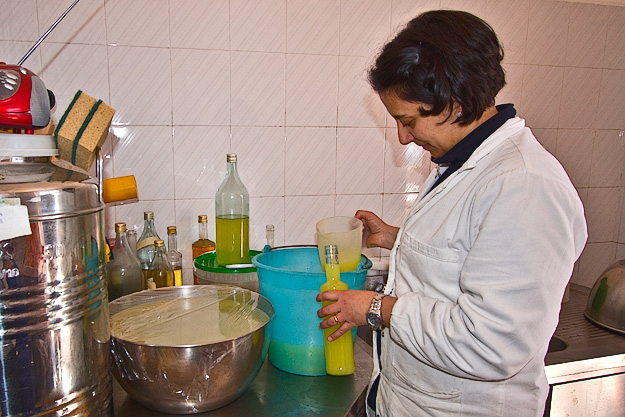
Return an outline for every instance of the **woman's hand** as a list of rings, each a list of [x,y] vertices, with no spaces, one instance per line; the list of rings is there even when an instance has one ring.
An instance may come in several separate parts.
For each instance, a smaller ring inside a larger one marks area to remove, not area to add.
[[[364,225],[364,231],[363,235],[365,240],[366,247],[379,247],[391,250],[398,234],[399,228],[387,224],[376,215],[370,211],[358,210],[354,216],[362,221]]]
[[[328,341],[333,341],[354,327],[367,324],[366,320],[366,316],[375,292],[371,291],[351,290],[340,291],[330,290],[318,294],[316,298],[320,302],[329,301],[333,303],[318,310],[317,315],[322,318],[328,316],[328,318],[320,323],[319,327],[325,329],[334,326],[338,323],[343,323],[337,330],[328,337]]]

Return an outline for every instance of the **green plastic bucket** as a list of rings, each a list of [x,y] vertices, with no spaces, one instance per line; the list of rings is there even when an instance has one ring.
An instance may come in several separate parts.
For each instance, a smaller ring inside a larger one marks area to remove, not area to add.
[[[271,301],[275,310],[272,339],[269,348],[269,360],[274,366],[289,373],[313,376],[326,374],[323,330],[319,328],[320,319],[317,315],[317,310],[321,307],[321,303],[316,301],[316,297],[322,284],[326,282],[326,277],[319,259],[318,249],[314,247],[271,248],[253,257],[252,261],[257,269],[260,293]],[[367,272],[372,266],[371,261],[363,255],[356,271],[341,272],[341,280],[347,284],[350,289],[363,289]],[[352,333],[355,338],[356,329]]]
[[[194,273],[198,281],[198,285],[232,285],[252,290],[259,293],[257,273],[256,267],[250,264],[249,266],[245,265],[230,267],[219,265],[216,261],[216,252],[212,251],[199,255],[194,262]],[[250,258],[260,253],[260,251],[250,250]]]

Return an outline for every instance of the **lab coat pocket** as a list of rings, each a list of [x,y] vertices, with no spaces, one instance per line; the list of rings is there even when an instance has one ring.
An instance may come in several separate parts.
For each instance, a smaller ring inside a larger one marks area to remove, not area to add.
[[[460,293],[459,286],[459,279],[462,262],[461,252],[456,248],[445,246],[443,242],[426,242],[417,239],[409,233],[405,233],[398,249],[398,265],[396,273],[398,277],[396,286],[397,294],[409,292],[418,292],[427,296],[455,302]]]
[[[409,374],[402,369],[402,365],[395,362],[393,367],[394,377],[397,383],[392,391],[397,400],[390,403],[391,415],[452,415],[460,412],[461,402],[461,393],[457,390],[444,390],[437,386],[436,380],[432,380],[426,375],[420,372],[413,372]],[[405,414],[410,410],[419,410],[418,413]]]

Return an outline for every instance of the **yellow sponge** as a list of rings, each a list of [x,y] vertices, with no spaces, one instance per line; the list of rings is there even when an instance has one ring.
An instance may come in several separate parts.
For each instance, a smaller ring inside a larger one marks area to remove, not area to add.
[[[107,104],[88,95],[79,90],[66,110],[54,132],[59,152],[59,158],[69,162],[88,172],[96,156],[95,151],[96,147],[102,146],[107,137],[109,129],[115,110]]]

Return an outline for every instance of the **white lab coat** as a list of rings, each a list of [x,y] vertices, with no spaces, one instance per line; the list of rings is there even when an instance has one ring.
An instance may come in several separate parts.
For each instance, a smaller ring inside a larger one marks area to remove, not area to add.
[[[564,170],[555,158],[540,145],[522,119],[516,117],[509,120],[480,145],[465,164],[431,192],[418,198],[399,233],[390,257],[389,281],[385,293],[399,297],[393,309],[390,326],[382,335],[382,371],[377,400],[378,415],[392,417],[411,416],[542,416],[548,389],[544,368],[544,357],[558,321],[561,300],[576,261],[586,242],[587,232],[582,203]],[[421,190],[428,190],[437,178],[434,170]],[[374,378],[378,371],[378,361],[374,354]]]

